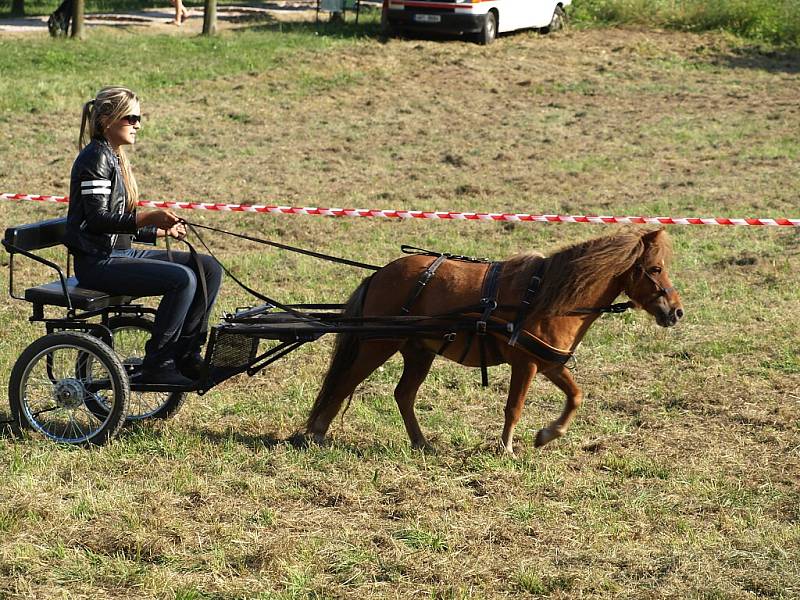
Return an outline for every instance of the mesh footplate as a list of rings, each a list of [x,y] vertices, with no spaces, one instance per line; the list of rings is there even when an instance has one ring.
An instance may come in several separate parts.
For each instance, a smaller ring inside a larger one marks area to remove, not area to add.
[[[257,355],[259,340],[251,336],[216,328],[212,331],[210,346],[211,357],[207,357],[207,371],[199,392],[204,393],[217,384],[250,368]]]
[[[257,355],[259,340],[251,336],[218,329],[215,333],[210,364],[211,369],[233,369],[241,371],[250,366]]]

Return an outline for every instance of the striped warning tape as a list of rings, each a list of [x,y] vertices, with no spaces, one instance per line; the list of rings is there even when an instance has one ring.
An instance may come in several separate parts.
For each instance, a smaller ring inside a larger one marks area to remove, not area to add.
[[[278,214],[296,214],[339,217],[366,217],[400,219],[427,219],[483,221],[617,224],[696,225],[800,227],[800,218],[736,218],[714,217],[657,217],[623,216],[557,215],[518,213],[493,213],[442,211],[360,209],[309,207],[296,207],[273,205],[251,205],[216,203],[177,202],[167,201],[161,202],[141,200],[137,205],[151,208],[263,213]],[[9,200],[27,200],[45,202],[68,203],[69,198],[62,196],[35,195],[3,193],[0,197]]]

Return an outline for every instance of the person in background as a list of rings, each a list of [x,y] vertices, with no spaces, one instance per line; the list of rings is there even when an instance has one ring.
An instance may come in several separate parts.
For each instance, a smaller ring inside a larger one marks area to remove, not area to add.
[[[221,268],[215,260],[205,255],[197,255],[196,261],[189,252],[170,252],[154,249],[133,249],[131,241],[155,244],[157,238],[168,236],[181,240],[187,232],[178,216],[170,210],[137,211],[138,187],[123,147],[134,144],[141,125],[141,110],[138,98],[131,90],[115,86],[101,89],[94,98],[84,104],[79,137],[79,154],[72,167],[65,243],[74,256],[75,274],[81,286],[113,294],[137,297],[162,296],[156,315],[151,339],[147,342],[141,372],[134,375],[143,383],[157,383],[187,386],[199,377],[203,362],[201,352],[207,333],[208,316],[217,296],[222,278]]]
[[[171,4],[175,7],[175,17],[172,23],[179,26],[183,24],[184,21],[188,19],[189,12],[188,11],[183,4],[181,0],[171,0]]]
[[[73,11],[73,0],[63,0],[59,6],[49,17],[47,21],[49,33],[52,37],[66,36],[69,32]]]

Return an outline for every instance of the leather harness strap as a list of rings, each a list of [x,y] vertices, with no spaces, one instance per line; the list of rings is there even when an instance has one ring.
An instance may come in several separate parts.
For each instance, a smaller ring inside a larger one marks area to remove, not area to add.
[[[521,302],[518,308],[517,314],[513,324],[512,334],[508,341],[508,345],[515,346],[522,330],[522,325],[535,295],[538,291],[541,283],[545,265],[545,260],[543,259],[533,273],[527,288],[523,295]]]
[[[400,311],[405,314],[409,314],[414,305],[425,287],[435,274],[437,269],[447,260],[447,256],[444,254],[440,254],[429,266],[423,273]]]
[[[486,339],[487,323],[490,318],[492,313],[497,307],[497,298],[499,277],[504,265],[502,262],[492,262],[485,275],[480,302],[484,307],[481,318],[476,324],[476,333],[480,338],[479,350],[480,352],[482,387],[488,387],[488,374],[486,350]]]

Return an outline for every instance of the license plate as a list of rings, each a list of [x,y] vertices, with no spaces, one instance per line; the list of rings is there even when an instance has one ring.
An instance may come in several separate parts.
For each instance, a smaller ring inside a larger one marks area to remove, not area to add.
[[[414,14],[414,22],[429,23],[441,23],[441,15],[418,14]]]

